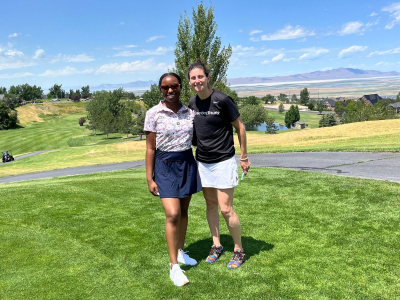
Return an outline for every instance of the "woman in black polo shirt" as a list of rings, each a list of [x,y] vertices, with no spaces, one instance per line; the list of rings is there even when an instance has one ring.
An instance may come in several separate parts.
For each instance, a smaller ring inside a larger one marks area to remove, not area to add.
[[[234,157],[235,152],[232,127],[235,127],[239,140],[241,152],[240,162],[243,174],[247,174],[250,167],[246,146],[246,134],[244,126],[240,118],[240,114],[232,99],[224,93],[210,88],[209,81],[209,70],[201,59],[188,67],[188,77],[191,87],[198,94],[190,99],[188,107],[195,111],[194,126],[196,137],[194,142],[197,143],[196,156],[205,199],[207,206],[207,218],[213,241],[213,246],[205,262],[214,263],[225,252],[220,242],[218,205],[219,206],[234,242],[234,254],[227,266],[230,269],[238,268],[242,265],[246,258],[241,241],[241,231],[240,220],[233,208],[234,187],[238,184],[238,171],[236,161]]]

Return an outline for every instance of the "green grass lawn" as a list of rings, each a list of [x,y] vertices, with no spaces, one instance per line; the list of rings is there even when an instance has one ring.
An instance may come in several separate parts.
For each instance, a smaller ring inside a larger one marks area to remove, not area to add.
[[[123,140],[127,135],[117,133],[109,135],[109,140],[106,139],[106,135],[100,134],[93,136],[93,131],[89,130],[84,126],[79,126],[78,119],[87,115],[84,109],[86,102],[80,102],[76,103],[70,102],[68,103],[54,103],[50,105],[62,109],[55,114],[40,115],[44,122],[32,122],[18,129],[4,130],[0,131],[0,151],[11,149],[13,154],[17,156],[21,154],[44,150],[57,149],[62,149],[79,146],[101,144],[113,143],[119,140]],[[71,109],[76,106],[79,110],[63,114],[63,110]]]
[[[312,113],[301,113],[300,111],[300,121],[304,122],[308,124],[308,128],[318,128],[319,126],[319,120],[321,119],[321,115],[316,114]],[[267,110],[268,111],[268,115],[273,117],[274,118],[276,123],[285,124],[285,120],[284,122],[286,112],[282,113],[282,114],[277,111]],[[287,131],[283,131],[279,132],[278,130],[278,133],[286,132]]]
[[[222,241],[228,254],[213,266],[203,262],[212,244],[205,216],[205,205],[201,192],[195,195],[191,203],[186,250],[201,263],[195,267],[186,267],[186,274],[191,282],[187,287],[175,288],[169,278],[167,249],[164,236],[164,213],[159,200],[149,194],[145,180],[145,171],[137,169],[5,184],[1,184],[0,210],[0,299],[319,299],[400,299],[400,276],[398,262],[399,237],[400,184],[281,169],[253,168],[235,191],[235,208],[241,219],[244,246],[250,259],[239,270],[228,270],[226,266],[232,253],[233,244],[225,224],[221,224]]]

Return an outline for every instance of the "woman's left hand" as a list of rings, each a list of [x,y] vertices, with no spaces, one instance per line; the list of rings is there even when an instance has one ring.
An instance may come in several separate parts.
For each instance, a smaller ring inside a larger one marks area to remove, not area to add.
[[[242,171],[246,176],[248,172],[251,164],[249,160],[248,159],[244,161],[241,160],[240,163],[242,170]]]

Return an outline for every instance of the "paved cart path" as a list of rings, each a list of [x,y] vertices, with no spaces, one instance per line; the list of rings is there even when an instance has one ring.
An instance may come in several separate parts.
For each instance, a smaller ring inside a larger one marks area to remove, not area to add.
[[[284,168],[307,171],[327,173],[341,176],[356,177],[391,181],[400,183],[400,153],[390,153],[386,152],[382,153],[350,152],[301,152],[297,153],[279,153],[257,154],[248,155],[253,167],[265,167]],[[75,175],[126,169],[135,168],[145,168],[144,160],[132,162],[116,163],[112,164],[70,168],[34,173],[12,176],[0,178],[0,183],[12,182],[44,178]],[[237,161],[239,162],[239,156],[236,156]]]

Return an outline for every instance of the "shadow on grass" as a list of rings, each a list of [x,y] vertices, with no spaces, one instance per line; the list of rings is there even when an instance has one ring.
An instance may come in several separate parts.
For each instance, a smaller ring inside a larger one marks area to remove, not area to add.
[[[205,260],[209,253],[212,245],[212,241],[211,236],[210,238],[199,240],[186,246],[184,250],[189,252],[190,257],[194,258],[199,262]],[[246,253],[247,259],[251,259],[252,255],[257,255],[263,251],[269,251],[273,249],[274,245],[268,243],[262,240],[258,240],[248,236],[242,236],[242,243]],[[224,234],[220,236],[221,243],[224,247],[224,250],[233,253],[233,249],[234,245],[231,235]]]

